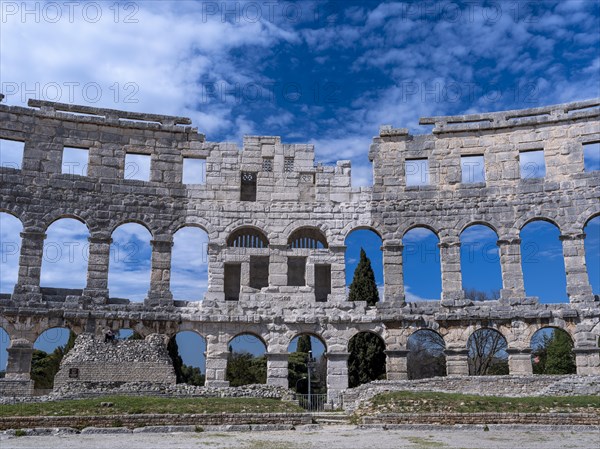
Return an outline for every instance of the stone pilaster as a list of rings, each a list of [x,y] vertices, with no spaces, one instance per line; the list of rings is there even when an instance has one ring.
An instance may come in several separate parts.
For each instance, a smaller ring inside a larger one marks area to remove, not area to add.
[[[440,251],[442,282],[442,293],[441,304],[447,306],[458,306],[466,304],[462,287],[460,241],[443,241],[438,244]]]
[[[499,252],[502,276],[502,289],[500,293],[501,300],[509,302],[513,304],[524,303],[526,295],[525,296],[524,282],[521,259],[521,240],[517,238],[512,239],[499,239],[496,244],[499,248]]]
[[[387,380],[404,380],[408,379],[407,366],[407,360],[408,350],[386,350],[386,372]]]
[[[42,297],[40,289],[41,268],[43,259],[44,241],[46,237],[45,233],[37,231],[25,231],[20,234],[21,238],[21,249],[19,263],[18,281],[14,289],[13,299],[17,301],[41,301]]]
[[[150,287],[146,301],[146,305],[154,306],[159,305],[170,305],[173,301],[173,296],[170,290],[171,256],[173,244],[173,240],[151,240],[152,250],[152,263]]]
[[[344,245],[330,245],[329,249],[332,254],[334,260],[331,264],[331,292],[329,296],[333,301],[346,301],[346,284],[345,261],[345,254],[347,247]]]
[[[275,245],[271,244],[270,247],[271,251],[269,269],[269,285],[272,287],[281,287],[287,285],[287,245]]]
[[[578,234],[564,234],[559,237],[562,242],[563,250],[564,263],[566,274],[567,292],[570,302],[594,301],[594,298],[588,276],[585,257],[585,251],[584,244],[585,234],[582,233]]]
[[[468,360],[468,349],[446,349],[444,352],[446,358],[447,376],[464,376],[469,375]]]
[[[574,348],[573,350],[575,357],[576,366],[578,375],[592,375],[596,376],[600,375],[600,348],[588,347],[590,348]]]
[[[9,380],[28,381],[31,379],[30,374],[33,349],[33,344],[29,341],[25,339],[14,339],[7,350],[8,354],[8,361],[6,371],[6,379]]]
[[[225,387],[229,386],[229,381],[226,380],[226,374],[228,358],[230,353],[226,351],[222,352],[211,352],[207,351],[206,362],[205,385],[208,387]]]
[[[380,248],[383,252],[384,289],[384,296],[386,301],[395,301],[404,302],[405,298],[403,274],[403,246],[400,242],[387,242]]]
[[[326,354],[327,362],[327,387],[328,403],[333,404],[334,408],[341,404],[341,393],[348,388],[348,359],[351,353],[343,352],[337,352],[335,353],[329,352]]]
[[[208,264],[208,285],[206,294],[204,299],[209,300],[223,301],[225,297],[224,292],[224,266],[221,258],[221,254],[223,247],[218,244],[209,242],[207,250]]]
[[[289,353],[272,353],[270,352],[266,354],[267,360],[267,385],[282,386],[280,387],[288,388],[288,363]]]
[[[96,304],[105,304],[109,298],[108,283],[108,278],[110,254],[110,247],[113,240],[109,237],[89,237],[89,255],[86,287],[83,292],[83,295],[91,298]]]
[[[506,351],[508,353],[509,375],[531,375],[533,372],[531,358],[531,348],[523,349],[508,348]]]

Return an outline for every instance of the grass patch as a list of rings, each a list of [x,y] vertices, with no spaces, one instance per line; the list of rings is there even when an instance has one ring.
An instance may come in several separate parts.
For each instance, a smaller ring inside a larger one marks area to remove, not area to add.
[[[273,399],[245,398],[171,398],[149,397],[108,396],[100,398],[58,401],[43,403],[0,405],[0,417],[17,416],[82,416],[132,414],[191,414],[214,413],[290,413],[305,412],[302,408],[291,403]],[[113,407],[102,407],[100,402],[113,402]]]
[[[470,395],[451,393],[417,392],[400,391],[379,394],[374,397],[371,402],[359,410],[359,415],[385,413],[479,413],[483,412],[500,413],[566,413],[580,412],[600,414],[600,396],[548,397],[530,397],[516,398]]]
[[[419,437],[414,437],[410,436],[406,438],[410,443],[414,444],[423,449],[447,447],[447,445],[443,443],[431,440],[427,438]]]

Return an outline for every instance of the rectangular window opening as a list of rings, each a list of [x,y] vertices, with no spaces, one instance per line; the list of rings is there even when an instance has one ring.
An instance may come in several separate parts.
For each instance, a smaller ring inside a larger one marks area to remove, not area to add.
[[[0,139],[0,166],[3,167],[17,169],[21,169],[22,165],[24,150],[24,142],[6,139]]]
[[[305,286],[306,284],[305,278],[306,264],[306,257],[288,257],[288,261],[287,265],[288,271],[288,286]]]
[[[62,157],[61,173],[71,175],[88,176],[89,150],[85,148],[68,147],[64,147]]]
[[[315,265],[315,298],[317,302],[326,302],[331,291],[331,266],[327,264],[321,265]]]
[[[183,157],[183,171],[182,180],[183,184],[194,185],[201,185],[206,183],[206,160],[197,158],[187,158]]]
[[[240,296],[241,274],[241,264],[238,263],[234,264],[225,263],[224,268],[224,286],[225,300],[234,301],[238,301]]]
[[[273,164],[274,160],[273,157],[263,157],[262,162],[262,171],[265,172],[273,172]]]
[[[430,181],[429,176],[429,168],[428,159],[406,159],[405,162],[405,166],[406,186],[412,186],[429,185]]]
[[[546,174],[546,169],[544,157],[544,151],[542,149],[538,150],[523,151],[519,152],[519,166],[521,179],[543,178]]]
[[[268,287],[269,283],[268,277],[269,275],[269,256],[250,256],[250,287],[257,289],[261,289],[265,287]]]
[[[587,143],[583,144],[584,162],[584,172],[600,171],[600,142],[594,142],[592,143]]]
[[[485,183],[485,174],[484,155],[470,155],[468,156],[461,156],[461,173],[462,175],[461,182],[466,184],[473,183]]]
[[[285,157],[284,160],[284,172],[286,173],[290,173],[294,171],[294,158],[292,157]]]
[[[150,170],[151,156],[146,154],[126,153],[125,160],[124,178],[129,179],[145,181],[150,181]]]
[[[241,184],[240,201],[256,201],[257,179],[257,175],[253,172],[241,172]]]

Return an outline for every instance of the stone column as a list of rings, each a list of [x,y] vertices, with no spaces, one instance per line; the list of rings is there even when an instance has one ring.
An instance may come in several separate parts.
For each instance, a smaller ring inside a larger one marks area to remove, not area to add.
[[[529,348],[523,349],[509,348],[505,351],[508,353],[509,375],[532,375],[533,371],[531,359],[531,349]]]
[[[45,233],[37,231],[25,231],[20,234],[21,238],[21,249],[19,263],[18,281],[14,289],[13,299],[20,301],[41,301],[42,297],[40,289],[40,281],[43,256],[44,241],[46,237]]]
[[[106,304],[109,296],[108,285],[108,278],[110,255],[110,246],[113,240],[109,237],[100,236],[98,237],[89,237],[89,253],[87,277],[87,285],[83,292],[83,296],[91,297],[96,304]]]
[[[166,305],[171,305],[173,302],[173,296],[170,289],[171,256],[173,244],[173,240],[151,240],[152,250],[152,263],[150,287],[145,303],[149,306]]]
[[[465,376],[469,375],[468,360],[468,349],[446,349],[444,352],[446,358],[447,376]]]
[[[14,339],[7,350],[8,354],[8,361],[6,371],[6,379],[9,380],[28,381],[31,379],[30,374],[33,349],[33,344],[29,341],[25,339]]]
[[[501,300],[510,302],[515,304],[524,302],[525,296],[524,281],[523,276],[521,258],[521,247],[520,249],[521,240],[517,238],[512,239],[500,239],[496,242],[499,249],[499,254],[501,267],[503,288],[501,289],[500,296]]]
[[[444,241],[439,243],[441,264],[442,284],[442,296],[441,301],[442,305],[450,306],[455,305],[461,305],[466,302],[464,296],[464,292],[462,288],[461,263],[460,250],[460,241]]]
[[[343,352],[336,353],[326,353],[327,363],[327,394],[328,403],[333,404],[334,408],[342,404],[342,399],[341,395],[348,387],[348,359],[351,353]]]
[[[228,387],[230,382],[226,380],[226,373],[228,358],[230,354],[228,351],[216,352],[207,350],[206,363],[205,386],[210,387]]]
[[[288,363],[289,353],[274,353],[270,352],[266,354],[267,360],[267,384],[277,386],[288,388]]]
[[[564,263],[566,274],[567,292],[570,302],[594,301],[594,299],[587,272],[584,243],[585,236],[584,232],[579,234],[564,234],[559,237],[562,242],[563,248]]]
[[[575,357],[576,366],[578,375],[587,375],[600,376],[600,348],[594,347],[590,347],[588,348],[574,348],[573,350]]]
[[[331,301],[346,301],[346,291],[345,254],[347,247],[344,245],[330,245],[329,248],[334,260],[331,264],[331,292],[329,296]]]
[[[386,301],[392,301],[405,302],[403,274],[403,245],[399,242],[389,241],[391,242],[385,242],[381,249],[383,252],[384,289],[384,296]]]
[[[407,360],[408,350],[386,350],[386,372],[387,380],[408,380],[407,367]]]

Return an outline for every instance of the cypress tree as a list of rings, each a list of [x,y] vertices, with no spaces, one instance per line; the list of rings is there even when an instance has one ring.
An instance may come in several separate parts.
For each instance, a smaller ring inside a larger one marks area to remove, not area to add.
[[[296,352],[307,353],[312,349],[310,336],[305,334],[298,337],[297,348]]]
[[[367,301],[367,305],[372,306],[379,301],[379,296],[374,273],[370,261],[362,247],[361,246],[360,260],[354,273],[353,280],[350,286],[349,295],[349,301]]]
[[[545,374],[572,374],[576,373],[576,367],[572,350],[573,344],[568,334],[564,331],[555,329],[546,347]]]

